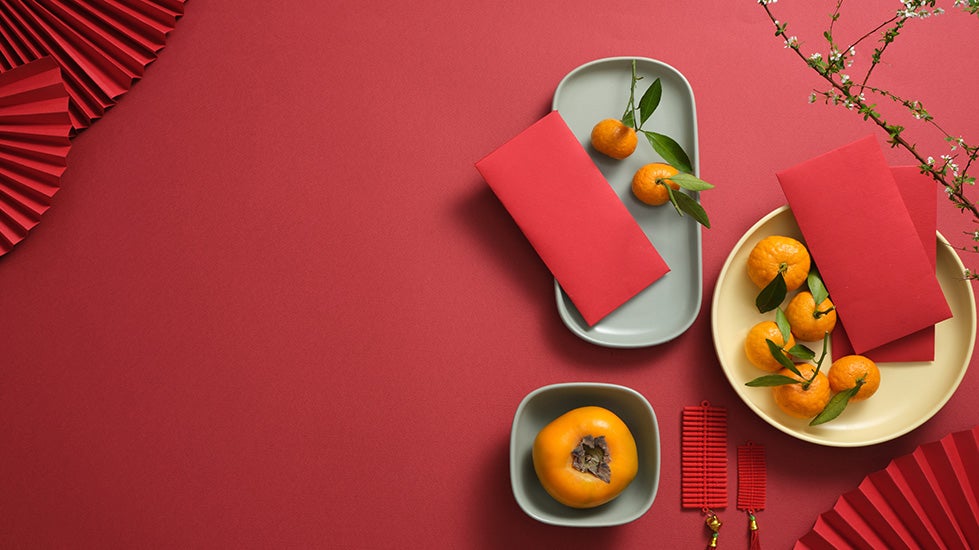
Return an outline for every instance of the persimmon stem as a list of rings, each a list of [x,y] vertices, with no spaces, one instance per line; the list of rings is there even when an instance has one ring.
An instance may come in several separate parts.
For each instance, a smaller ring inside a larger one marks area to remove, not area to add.
[[[610,483],[611,471],[610,466],[611,458],[604,434],[597,437],[587,435],[580,440],[578,444],[572,451],[572,465],[575,470],[593,475],[606,483]]]

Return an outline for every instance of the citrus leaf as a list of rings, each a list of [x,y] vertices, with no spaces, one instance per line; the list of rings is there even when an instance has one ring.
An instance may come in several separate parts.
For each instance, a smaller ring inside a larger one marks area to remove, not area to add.
[[[862,381],[858,381],[854,387],[844,391],[840,392],[833,396],[826,406],[816,417],[812,419],[809,425],[814,426],[828,422],[838,417],[845,409],[850,400],[859,390],[862,385]]]
[[[710,229],[710,222],[706,212],[695,199],[684,193],[677,191],[675,192],[667,186],[670,191],[671,200],[676,208],[682,213],[689,215],[706,228]]]
[[[798,369],[793,362],[789,359],[778,345],[770,339],[766,339],[766,343],[772,356],[775,358],[778,363],[800,377],[803,377]]]
[[[759,293],[756,298],[755,305],[760,313],[765,313],[774,309],[780,305],[784,300],[787,292],[787,289],[783,274],[780,271]]]
[[[813,266],[810,270],[807,277],[807,284],[810,291],[817,306],[827,299],[829,295],[827,290],[817,270]]]
[[[662,95],[662,86],[660,78],[656,78],[640,99],[639,105],[640,119],[640,126],[647,121],[659,105]]]
[[[771,375],[765,375],[754,379],[746,383],[747,386],[756,387],[768,387],[792,384],[800,384],[801,382],[794,378],[783,375],[775,374]]]
[[[621,119],[622,123],[627,126],[633,128],[635,127],[635,121],[634,110],[631,105],[624,113]]]
[[[665,162],[673,166],[682,172],[692,173],[693,169],[689,158],[681,146],[671,138],[665,135],[650,131],[643,131],[643,132],[653,149],[663,158]]]
[[[715,188],[714,185],[711,184],[692,175],[692,174],[680,172],[675,175],[670,177],[669,179],[677,184],[682,188],[694,191],[701,191]]]
[[[683,217],[683,212],[680,207],[677,200],[676,196],[682,194],[679,191],[672,189],[672,187],[664,182],[658,182],[659,185],[663,185],[667,192],[669,201],[679,215]]]
[[[784,342],[788,342],[791,331],[790,324],[783,310],[780,307],[776,309],[776,321],[775,321]]]
[[[816,358],[815,352],[811,349],[801,344],[797,344],[788,350],[788,354],[801,360],[806,361],[810,361]]]

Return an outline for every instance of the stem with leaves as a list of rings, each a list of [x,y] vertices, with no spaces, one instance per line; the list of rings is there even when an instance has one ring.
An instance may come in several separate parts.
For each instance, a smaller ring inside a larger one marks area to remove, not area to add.
[[[714,188],[712,184],[702,180],[693,174],[692,162],[680,144],[667,135],[642,128],[659,106],[662,98],[662,84],[660,79],[656,78],[641,96],[637,106],[635,99],[636,85],[643,77],[637,75],[636,61],[632,60],[632,76],[629,101],[621,118],[621,122],[644,136],[654,150],[668,164],[677,169],[679,173],[668,178],[662,178],[656,183],[664,186],[668,193],[670,201],[679,215],[688,214],[704,226],[710,228],[709,217],[701,205],[689,195],[673,190],[666,180],[672,181],[684,189],[694,192],[698,192]]]

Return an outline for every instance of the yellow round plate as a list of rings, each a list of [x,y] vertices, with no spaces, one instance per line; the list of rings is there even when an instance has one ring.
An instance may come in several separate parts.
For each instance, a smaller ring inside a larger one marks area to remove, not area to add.
[[[714,345],[723,371],[735,391],[752,410],[774,427],[797,438],[821,445],[845,447],[867,446],[890,440],[910,432],[928,420],[942,408],[958,387],[970,363],[976,337],[976,305],[971,283],[963,278],[964,265],[941,233],[937,233],[937,277],[954,316],[936,325],[936,349],[934,362],[881,363],[882,383],[877,393],[869,400],[850,404],[839,418],[811,428],[806,420],[794,419],[781,412],[774,403],[770,388],[747,387],[744,383],[765,373],[750,364],[744,354],[743,343],[749,329],[757,322],[774,319],[774,313],[759,314],[753,302],[758,290],[748,278],[746,270],[747,256],[756,243],[766,236],[783,235],[801,239],[801,234],[790,209],[784,205],[765,216],[746,232],[735,246],[722,268],[714,292],[711,317]],[[806,344],[819,354],[822,344]],[[827,368],[832,358],[830,354],[822,365]]]

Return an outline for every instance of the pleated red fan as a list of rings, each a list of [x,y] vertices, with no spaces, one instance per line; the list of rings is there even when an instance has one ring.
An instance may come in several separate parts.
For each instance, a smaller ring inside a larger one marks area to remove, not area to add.
[[[681,499],[682,507],[700,509],[705,515],[705,521],[713,535],[708,547],[716,547],[718,534],[721,523],[715,512],[727,506],[727,420],[726,408],[712,406],[706,401],[697,406],[687,406],[682,409],[681,448]]]
[[[60,186],[61,177],[66,169],[66,158],[70,148],[71,121],[68,112],[69,100],[58,65],[53,59],[45,57],[0,74],[0,255],[7,253],[36,226]]]
[[[979,426],[972,429],[950,434],[940,440],[919,446],[913,453],[894,459],[885,469],[868,475],[857,488],[842,495],[832,509],[819,515],[812,530],[795,544],[796,549],[901,548],[939,548],[960,549],[979,548],[979,504],[977,500],[979,485]]]
[[[74,132],[86,128],[103,115],[143,74],[145,68],[165,45],[167,36],[182,13],[185,0],[4,0],[0,5],[0,74],[43,57],[52,57],[61,67],[70,98],[70,113]]]

